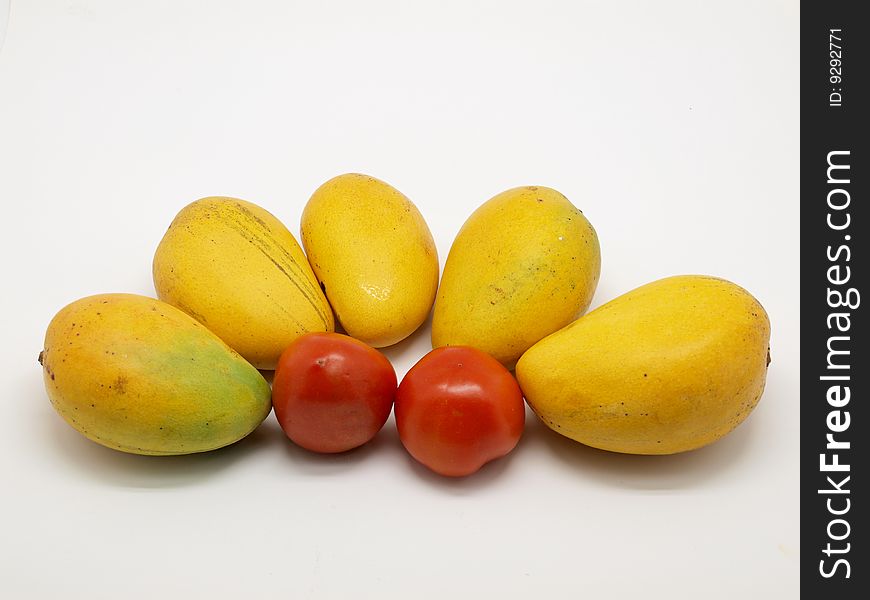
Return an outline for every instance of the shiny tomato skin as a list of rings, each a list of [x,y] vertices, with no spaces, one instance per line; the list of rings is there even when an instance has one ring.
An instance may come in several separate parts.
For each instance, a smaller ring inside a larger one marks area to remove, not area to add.
[[[488,462],[507,454],[516,446],[522,434],[525,420],[525,410],[522,393],[515,379],[503,365],[482,351],[470,347],[450,346],[432,350],[409,370],[398,388],[395,403],[395,417],[400,438],[407,451],[419,462],[440,475],[458,477],[472,474]]]
[[[288,437],[299,446],[318,453],[336,453],[353,449],[371,440],[383,426],[391,411],[397,387],[397,378],[391,363],[384,355],[360,341],[341,333],[308,333],[297,339],[282,353],[277,366],[273,383],[272,400],[277,420]]]

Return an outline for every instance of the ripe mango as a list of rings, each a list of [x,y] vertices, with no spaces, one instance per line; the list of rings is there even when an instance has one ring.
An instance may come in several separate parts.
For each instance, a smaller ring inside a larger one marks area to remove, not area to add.
[[[432,306],[438,284],[439,262],[433,237],[421,213],[409,199],[390,185],[373,177],[360,174],[344,174],[327,181],[314,192],[303,212],[301,222],[301,238],[314,272],[326,294],[337,318],[348,334],[374,347],[383,347],[397,343],[415,331],[426,319]]]
[[[281,353],[292,341],[308,331],[334,331],[333,314],[304,254],[294,237],[277,218],[254,204],[233,198],[209,197],[191,203],[176,216],[157,248],[153,263],[154,284],[159,298],[179,308],[205,325],[256,367],[262,369],[274,369]]]
[[[47,393],[56,410],[71,426],[90,439],[107,447],[135,454],[172,455],[203,452],[231,444],[248,435],[263,421],[271,409],[269,385],[258,371],[201,324],[178,309],[154,299],[130,294],[110,294],[87,297],[64,307],[50,322],[40,356]]]
[[[584,215],[562,194],[550,188],[538,186],[513,188],[497,195],[478,208],[463,225],[450,249],[435,304],[432,329],[432,347],[459,345],[471,346],[487,352],[511,370],[521,354],[539,340],[573,321],[588,308],[596,288],[600,271],[600,249],[596,232]]]
[[[515,373],[529,405],[550,429],[584,444],[609,451],[637,454],[669,454],[700,448],[724,436],[742,422],[755,407],[763,392],[769,359],[770,324],[765,310],[746,290],[728,281],[712,277],[691,275],[672,277],[649,283],[614,299],[532,346],[519,360]]]

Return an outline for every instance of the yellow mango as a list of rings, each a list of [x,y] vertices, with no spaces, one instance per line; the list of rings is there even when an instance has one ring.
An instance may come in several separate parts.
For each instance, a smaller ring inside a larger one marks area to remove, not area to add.
[[[755,407],[763,392],[769,359],[770,324],[765,310],[747,291],[730,282],[713,277],[689,275],[672,277],[649,283],[612,300],[534,345],[519,360],[515,373],[529,405],[549,428],[583,444],[606,450],[636,454],[671,454],[701,447],[721,438],[743,421]]]
[[[435,304],[432,328],[432,347],[455,345],[471,346],[485,351],[512,370],[519,356],[540,339],[573,321],[588,308],[596,288],[600,271],[600,249],[596,232],[584,215],[562,193],[538,185],[511,189],[497,195],[478,208],[463,225],[450,249]]]
[[[432,306],[438,283],[439,267],[437,252],[431,232],[418,209],[405,195],[383,181],[363,174],[344,174],[327,181],[315,191],[304,209],[301,220],[301,238],[309,260],[338,320],[349,335],[375,347],[384,347],[397,343],[415,331],[426,319]]]
[[[56,411],[75,429],[98,444],[129,453],[151,455],[175,455],[207,451],[231,444],[248,435],[265,419],[271,408],[270,387],[261,374],[215,335],[185,313],[156,299],[128,294],[104,294],[81,299],[63,308],[50,322],[40,356],[47,393]]]
[[[201,322],[259,369],[274,369],[281,353],[295,339],[308,332],[334,331],[333,314],[296,239],[277,218],[254,204],[233,198],[209,197],[191,203],[176,216],[157,248],[153,263],[154,284],[159,298],[179,308]]]

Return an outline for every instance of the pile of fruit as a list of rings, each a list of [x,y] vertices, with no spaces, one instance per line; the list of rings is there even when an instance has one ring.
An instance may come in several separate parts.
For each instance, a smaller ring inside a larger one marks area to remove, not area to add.
[[[431,232],[416,206],[398,190],[372,177],[350,173],[329,180],[313,193],[301,216],[302,249],[288,229],[265,209],[239,199],[212,197],[191,203],[176,216],[155,252],[152,271],[158,299],[128,294],[88,296],[65,307],[51,320],[40,357],[48,396],[61,417],[86,437],[107,447],[136,454],[173,455],[215,450],[246,437],[273,411],[291,442],[314,452],[344,452],[366,443],[384,426],[395,404],[395,421],[403,445],[416,460],[445,476],[465,476],[514,449],[523,431],[526,402],[549,428],[582,444],[622,453],[667,454],[699,448],[727,434],[753,410],[763,391],[769,358],[769,318],[750,293],[730,282],[707,276],[675,276],[641,286],[585,315],[599,280],[600,250],[596,232],[584,215],[559,192],[545,187],[517,187],[491,198],[469,217],[452,244],[439,285],[439,261]],[[391,363],[376,349],[398,343],[419,328],[433,309],[432,352],[421,358],[399,383]],[[272,387],[259,370],[276,370]],[[347,335],[334,332],[338,323]]]

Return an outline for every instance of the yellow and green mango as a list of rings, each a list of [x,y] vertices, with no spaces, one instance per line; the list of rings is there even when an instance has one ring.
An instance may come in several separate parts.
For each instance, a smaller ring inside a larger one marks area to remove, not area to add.
[[[261,374],[223,341],[187,314],[159,300],[131,294],[107,294],[83,298],[63,308],[50,322],[40,356],[47,393],[55,409],[73,428],[97,443],[124,452],[148,455],[176,455],[207,451],[231,444],[250,434],[265,418],[271,409],[271,389]]]

